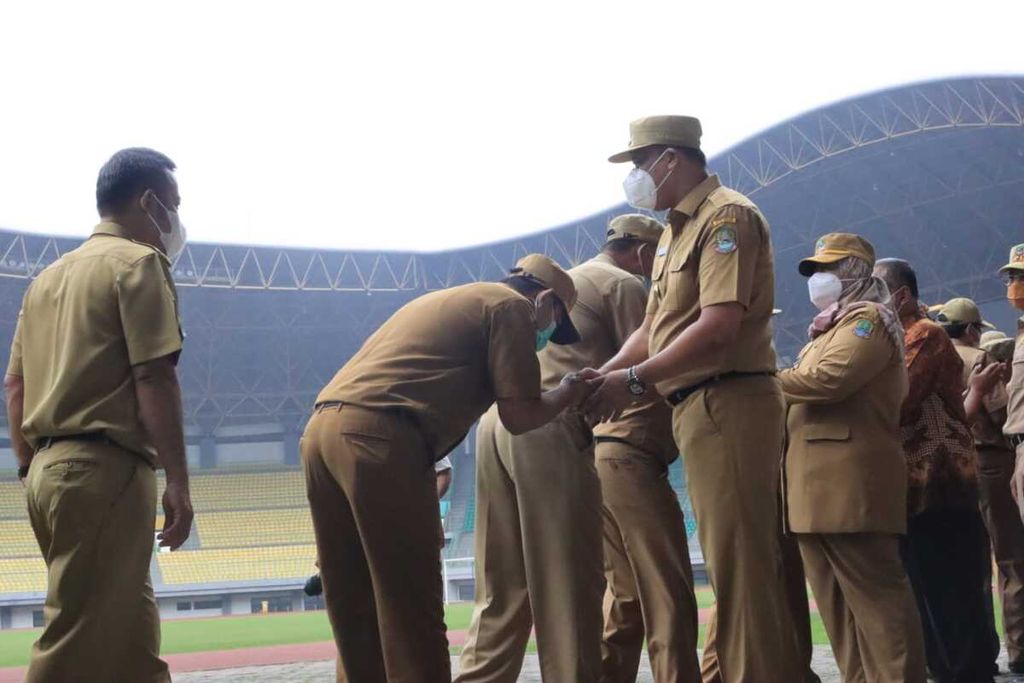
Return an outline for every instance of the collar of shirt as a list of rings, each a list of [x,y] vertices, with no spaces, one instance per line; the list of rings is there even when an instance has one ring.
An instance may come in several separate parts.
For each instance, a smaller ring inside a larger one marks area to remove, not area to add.
[[[673,227],[680,225],[687,219],[693,217],[710,194],[721,186],[721,182],[716,174],[711,174],[688,193],[676,207],[670,211],[669,220]]]
[[[618,267],[615,260],[609,255],[603,252],[599,252],[597,255],[592,258],[592,261],[606,264]]]
[[[93,231],[91,237],[99,235],[103,235],[116,237],[128,240],[151,248],[162,257],[167,264],[171,263],[166,254],[150,245],[133,238],[125,228],[119,224],[111,221],[103,221],[96,226]]]

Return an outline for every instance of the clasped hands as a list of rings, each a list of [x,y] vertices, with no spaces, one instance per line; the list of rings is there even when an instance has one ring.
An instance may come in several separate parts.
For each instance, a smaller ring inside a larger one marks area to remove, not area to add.
[[[626,380],[627,370],[615,370],[604,373],[592,368],[586,368],[578,372],[567,375],[562,379],[562,384],[570,387],[574,393],[571,406],[585,414],[592,424],[609,421],[615,418],[637,398],[630,393]]]

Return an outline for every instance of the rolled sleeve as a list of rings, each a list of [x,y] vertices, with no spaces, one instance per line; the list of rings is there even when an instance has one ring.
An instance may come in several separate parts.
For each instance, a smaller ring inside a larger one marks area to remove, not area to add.
[[[751,209],[738,206],[725,206],[709,220],[709,228],[698,246],[700,257],[699,278],[701,307],[730,303],[739,303],[745,308],[749,307],[754,285],[756,266],[761,254],[765,237],[761,220]]]
[[[536,329],[532,306],[525,300],[508,302],[494,308],[490,315],[487,364],[495,399],[535,398],[540,396],[540,369],[535,348]]]
[[[133,366],[180,352],[182,345],[182,337],[178,315],[176,295],[167,269],[158,254],[154,253],[141,258],[117,276],[116,286],[121,322],[130,362]]]

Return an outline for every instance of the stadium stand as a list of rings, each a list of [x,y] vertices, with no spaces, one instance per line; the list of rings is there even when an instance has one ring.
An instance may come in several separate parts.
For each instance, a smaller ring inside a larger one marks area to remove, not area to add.
[[[258,548],[246,547],[163,553],[158,555],[159,568],[165,584],[196,584],[303,578],[311,573],[313,560],[316,556],[315,545],[284,545]]]

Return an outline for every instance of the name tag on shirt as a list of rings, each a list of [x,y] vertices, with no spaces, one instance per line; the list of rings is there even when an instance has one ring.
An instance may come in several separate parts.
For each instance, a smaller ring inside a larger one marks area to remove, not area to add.
[[[664,256],[666,255],[668,250],[667,247],[659,247],[656,252],[656,256]]]

